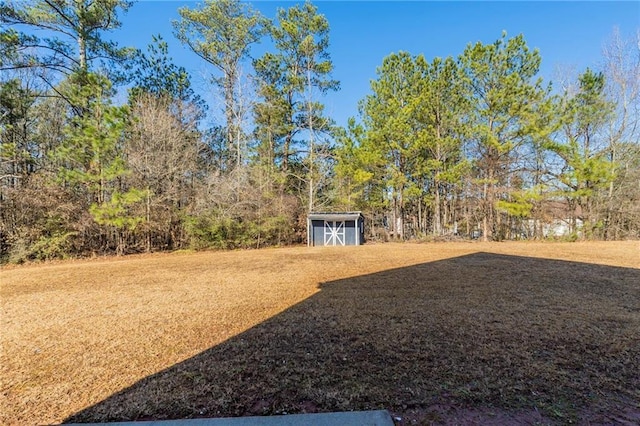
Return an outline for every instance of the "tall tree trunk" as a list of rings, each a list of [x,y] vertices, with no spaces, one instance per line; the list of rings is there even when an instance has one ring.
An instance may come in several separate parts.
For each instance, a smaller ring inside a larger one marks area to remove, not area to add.
[[[483,199],[484,201],[482,219],[482,225],[483,229],[482,234],[482,240],[487,243],[489,231],[488,228],[488,189],[489,183],[485,181],[483,191]]]
[[[314,154],[315,144],[314,137],[313,114],[311,103],[310,100],[307,105],[308,122],[309,140],[309,186],[309,212],[312,212],[314,209],[315,186],[314,177],[314,160],[315,162]],[[311,86],[311,75],[312,74],[308,73],[308,79],[309,89]]]
[[[398,195],[399,199],[397,206],[398,211],[397,218],[397,238],[400,240],[404,240],[404,223],[403,192],[403,188],[401,188]]]
[[[434,208],[433,229],[433,233],[436,237],[442,234],[441,211],[441,200],[439,187],[441,183],[436,179],[433,184],[435,188],[434,199]]]
[[[440,171],[438,168],[434,173],[434,177],[433,186],[435,190],[434,197],[434,208],[433,229],[433,233],[436,237],[442,234],[441,210],[440,189],[441,184],[438,177]],[[441,148],[440,144],[441,136],[441,130],[439,122],[436,128],[436,151],[435,158],[437,161],[441,161]]]
[[[292,134],[288,134],[285,138],[283,146],[283,157],[282,168],[283,172],[287,172],[288,171],[289,159],[289,152],[292,138]]]
[[[228,152],[231,154],[236,150],[234,114],[234,100],[233,91],[234,87],[233,76],[230,74],[226,74],[224,78],[225,115],[226,125],[226,140]],[[228,159],[227,167],[231,168],[232,159]],[[239,158],[239,149],[236,153],[236,158]],[[237,161],[235,166],[239,167],[239,161]]]
[[[146,251],[148,254],[151,250],[151,232],[150,223],[151,223],[150,219],[151,201],[151,191],[148,185],[146,191],[145,216],[147,225],[146,236]]]
[[[393,197],[392,219],[392,224],[391,228],[393,233],[393,239],[397,239],[398,237],[398,231],[397,227],[398,221],[398,210],[397,206],[398,202],[396,193]]]
[[[417,226],[419,235],[423,233],[423,226],[422,207],[422,203],[420,197],[417,202],[418,206],[418,222]]]

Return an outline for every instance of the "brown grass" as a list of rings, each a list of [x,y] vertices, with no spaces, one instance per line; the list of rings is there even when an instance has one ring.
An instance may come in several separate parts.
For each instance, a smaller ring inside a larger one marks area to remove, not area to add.
[[[640,249],[637,241],[610,243],[489,243],[390,244],[345,248],[295,248],[187,254],[164,254],[19,267],[1,271],[0,424],[19,424],[246,415],[384,408],[419,421],[445,423],[463,410],[541,411],[545,421],[634,421],[640,409]]]

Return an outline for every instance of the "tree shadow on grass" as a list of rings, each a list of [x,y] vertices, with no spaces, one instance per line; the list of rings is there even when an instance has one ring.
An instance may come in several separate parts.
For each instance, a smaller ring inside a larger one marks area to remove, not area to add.
[[[66,422],[111,421],[284,414],[289,413],[382,409],[399,413],[427,408],[444,402],[460,406],[535,409],[559,416],[575,416],[582,408],[614,410],[625,404],[640,406],[640,270],[534,258],[480,253],[324,283],[319,293],[251,329],[170,368],[143,379],[132,386],[68,418]]]

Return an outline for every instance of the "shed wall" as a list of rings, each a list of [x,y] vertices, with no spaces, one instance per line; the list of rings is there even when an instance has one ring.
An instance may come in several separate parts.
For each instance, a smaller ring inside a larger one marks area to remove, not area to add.
[[[312,241],[314,246],[321,246],[325,245],[325,220],[312,220],[311,225]],[[358,243],[357,230],[355,220],[344,221],[344,233],[345,245],[357,245]],[[362,243],[362,236],[360,239],[360,243]]]

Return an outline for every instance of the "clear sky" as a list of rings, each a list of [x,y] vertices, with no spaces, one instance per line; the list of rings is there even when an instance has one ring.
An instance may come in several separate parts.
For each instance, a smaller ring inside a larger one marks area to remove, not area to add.
[[[539,48],[542,58],[541,76],[546,80],[552,79],[559,68],[579,72],[588,67],[599,68],[602,48],[617,25],[623,35],[628,37],[640,30],[640,1],[571,1],[565,2],[543,1],[532,2],[518,1],[330,1],[317,0],[313,2],[327,18],[330,26],[330,52],[335,68],[333,75],[341,84],[341,90],[324,98],[328,113],[341,125],[345,125],[348,117],[357,115],[357,103],[369,93],[369,83],[385,56],[403,50],[415,55],[422,53],[429,60],[437,56],[458,56],[468,44],[477,42],[490,43],[500,38],[503,29],[510,37],[522,33],[530,48]],[[143,0],[135,3],[128,13],[122,17],[122,27],[110,36],[121,45],[143,48],[151,41],[151,34],[161,34],[169,44],[169,52],[176,64],[184,66],[192,75],[195,89],[207,98],[206,92],[211,90],[204,80],[211,67],[178,42],[173,35],[172,20],[180,19],[176,9],[183,6],[195,7],[200,3],[195,1],[151,1]],[[292,6],[295,2],[261,0],[250,3],[268,18],[275,18],[277,8]],[[255,46],[253,56],[259,56],[269,45]]]

